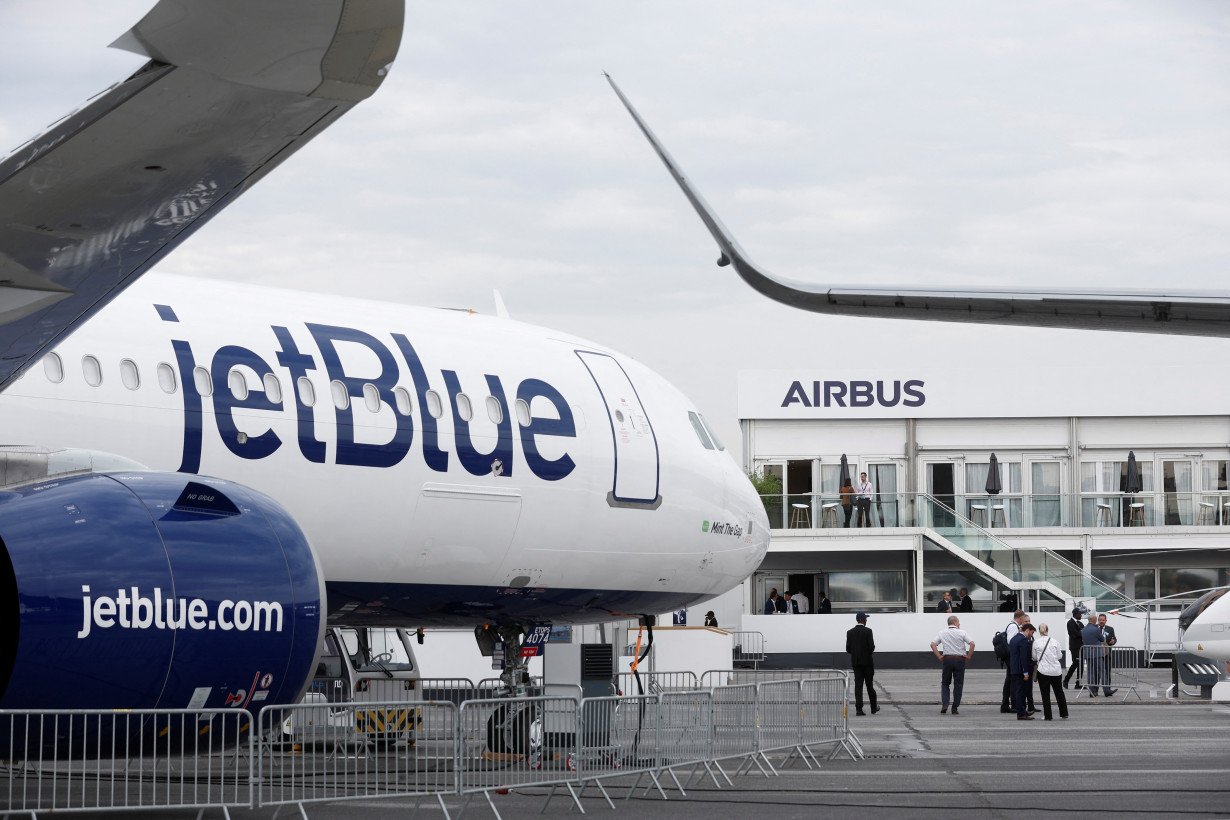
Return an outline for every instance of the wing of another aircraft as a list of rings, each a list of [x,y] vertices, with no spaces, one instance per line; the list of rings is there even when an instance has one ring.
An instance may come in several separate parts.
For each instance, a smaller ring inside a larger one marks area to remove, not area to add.
[[[922,320],[1123,331],[1218,337],[1230,337],[1230,292],[1202,292],[1172,291],[1155,293],[1135,291],[1107,292],[1074,289],[1045,291],[1000,289],[935,288],[809,284],[778,278],[760,268],[745,253],[609,75],[608,81],[711,233],[720,250],[719,266],[732,265],[744,281],[763,295],[787,305],[819,313]]]
[[[403,28],[404,0],[162,0],[114,45],[150,57],[150,62],[0,161],[0,389],[264,175],[378,88],[397,52]]]

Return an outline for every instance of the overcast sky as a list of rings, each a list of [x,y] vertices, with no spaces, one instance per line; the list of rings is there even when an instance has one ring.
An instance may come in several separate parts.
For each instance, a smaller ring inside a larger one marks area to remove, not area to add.
[[[427,305],[492,310],[491,290],[499,289],[514,317],[589,337],[645,361],[689,394],[737,449],[736,376],[741,368],[821,369],[848,378],[898,365],[982,362],[1006,369],[1023,360],[1122,367],[1147,390],[1150,369],[1178,361],[1208,361],[1211,376],[1225,378],[1230,342],[824,317],[770,303],[715,263],[717,248],[600,75],[609,70],[756,262],[779,275],[816,282],[1230,290],[1230,4],[1214,2],[957,3],[685,2],[410,2],[400,55],[381,91],[311,143],[163,262],[159,270]],[[2,0],[0,9],[0,153],[5,153],[140,64],[138,57],[105,47],[143,15],[151,0]]]

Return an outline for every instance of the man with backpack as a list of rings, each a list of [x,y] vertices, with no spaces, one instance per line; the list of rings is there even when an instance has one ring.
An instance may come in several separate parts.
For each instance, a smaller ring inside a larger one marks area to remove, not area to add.
[[[1000,712],[1005,714],[1018,711],[1014,702],[1014,677],[1011,672],[1009,649],[1012,640],[1019,632],[1023,625],[1029,623],[1029,616],[1022,610],[1017,609],[1013,614],[1013,621],[1008,624],[1003,631],[996,634],[993,640],[993,646],[996,656],[1005,668],[1005,677],[1002,694]],[[1025,711],[1032,713],[1037,711],[1033,703],[1032,684],[1024,689],[1026,698]]]

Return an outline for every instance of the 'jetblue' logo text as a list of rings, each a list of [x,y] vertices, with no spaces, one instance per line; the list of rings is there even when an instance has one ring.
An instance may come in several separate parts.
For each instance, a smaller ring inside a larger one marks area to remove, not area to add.
[[[199,473],[203,438],[203,403],[209,398],[220,440],[234,455],[247,459],[263,459],[286,444],[271,426],[259,432],[239,431],[234,411],[263,411],[295,413],[298,449],[305,461],[323,464],[326,460],[326,442],[317,436],[317,416],[331,413],[336,436],[334,460],[339,465],[385,468],[400,464],[411,451],[417,431],[422,460],[431,471],[447,473],[452,457],[470,474],[510,477],[516,472],[515,443],[519,443],[523,463],[536,477],[550,481],[563,479],[576,468],[567,452],[552,459],[540,453],[543,438],[576,438],[576,428],[570,404],[554,386],[538,378],[527,378],[508,391],[498,375],[482,374],[480,393],[500,404],[494,440],[480,453],[471,431],[470,411],[458,410],[463,381],[456,371],[443,368],[435,378],[442,381],[443,391],[433,386],[420,356],[405,334],[391,333],[392,346],[359,329],[308,323],[296,338],[286,326],[271,326],[275,365],[253,350],[230,344],[217,349],[207,367],[212,395],[203,396],[193,372],[200,369],[188,341],[171,339],[183,387],[185,424],[181,472]],[[391,412],[394,423],[385,442],[356,441],[355,402],[363,407],[373,389],[382,413]],[[327,380],[344,388],[350,399],[342,408],[335,403],[304,400],[300,379],[322,369]],[[240,398],[227,386],[232,368],[254,372],[259,386],[278,366],[280,381],[289,386],[287,398],[252,387]],[[450,416],[453,435],[450,448],[430,410],[429,392],[437,394],[440,408]],[[395,392],[404,374],[408,374],[417,411],[399,407]],[[341,349],[351,353],[361,347],[371,364],[361,368],[343,366]],[[530,409],[514,427],[512,407],[518,400]],[[175,321],[173,312],[163,308],[164,320]],[[304,336],[310,336],[312,346],[304,345]]]
[[[920,407],[925,403],[924,384],[923,380],[891,381],[817,381],[812,382],[809,392],[800,381],[792,382],[781,404],[784,409],[796,404],[806,407],[848,407],[857,408],[877,406],[893,407],[899,404],[904,407]]]

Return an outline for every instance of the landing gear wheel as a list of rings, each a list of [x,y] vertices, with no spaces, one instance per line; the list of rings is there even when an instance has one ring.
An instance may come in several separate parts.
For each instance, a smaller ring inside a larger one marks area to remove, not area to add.
[[[541,745],[541,737],[537,737],[538,743],[534,743],[533,730],[535,722],[532,710],[520,704],[505,704],[498,706],[488,721],[487,730],[487,746],[492,753],[529,755],[535,747]]]

